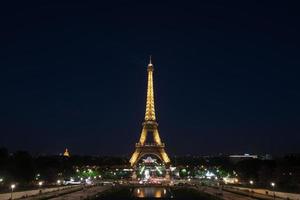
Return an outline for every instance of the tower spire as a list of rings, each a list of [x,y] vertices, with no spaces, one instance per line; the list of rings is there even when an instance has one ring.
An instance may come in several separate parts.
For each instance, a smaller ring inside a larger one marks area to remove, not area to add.
[[[147,93],[146,108],[145,117],[145,121],[154,121],[156,120],[155,113],[154,97],[153,80],[153,69],[152,58],[150,55],[150,59],[147,70],[148,72],[148,76]]]
[[[152,65],[152,55],[150,55],[149,58],[149,64],[147,65]]]

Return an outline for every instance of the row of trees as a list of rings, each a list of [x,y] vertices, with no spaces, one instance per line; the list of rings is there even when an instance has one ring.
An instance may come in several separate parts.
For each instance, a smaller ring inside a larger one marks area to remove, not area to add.
[[[235,171],[238,175],[239,180],[244,184],[248,184],[250,187],[250,179],[255,183],[255,187],[261,187],[266,188],[270,187],[270,182],[275,182],[277,189],[285,191],[294,192],[300,192],[300,155],[295,154],[293,155],[289,155],[279,158],[273,160],[251,159],[242,160],[238,162],[232,162],[229,157],[225,156],[207,157],[197,157],[193,156],[179,157],[172,158],[172,162],[179,166],[187,166],[192,167],[196,166],[203,165],[207,167],[212,167],[217,166],[221,169],[225,171]]]
[[[121,168],[124,167],[129,167],[128,158],[120,157],[100,156],[73,156],[69,157],[59,156],[38,156],[34,157],[27,152],[23,151],[18,151],[11,154],[4,148],[0,148],[0,180],[3,179],[2,184],[16,182],[25,185],[35,184],[35,181],[42,180],[50,183],[60,179],[65,179],[75,175],[78,168],[82,169],[88,166],[100,169],[105,174],[105,169],[111,168],[112,166]],[[271,181],[276,183],[277,187],[286,191],[300,191],[300,155],[291,155],[279,159],[271,160],[250,159],[241,161],[236,163],[231,162],[228,157],[224,156],[208,157],[198,157],[192,156],[182,157],[172,157],[172,166],[183,167],[189,166],[190,168],[202,166],[209,167],[218,167],[225,171],[236,171],[240,180],[246,184],[251,180],[255,182],[256,186],[263,187],[268,187]],[[109,170],[106,170],[109,174]]]
[[[300,192],[300,156],[290,155],[292,156],[288,156],[274,160],[262,160],[254,159],[241,161],[236,164],[235,168],[241,179],[249,183],[249,180],[252,180],[257,186],[264,187],[270,187],[270,182],[275,182],[277,188],[284,191],[295,192]]]
[[[129,161],[125,158],[117,157],[111,157],[105,156],[101,157],[89,156],[74,156],[70,157],[60,156],[40,156],[34,157],[25,151],[18,151],[14,153],[10,154],[6,148],[0,148],[0,179],[3,179],[2,184],[6,182],[6,183],[17,182],[23,185],[29,185],[34,183],[35,181],[42,180],[49,182],[55,182],[59,179],[65,179],[77,174],[76,173],[76,168],[80,168],[86,166],[97,166],[108,167],[114,165],[127,165]]]

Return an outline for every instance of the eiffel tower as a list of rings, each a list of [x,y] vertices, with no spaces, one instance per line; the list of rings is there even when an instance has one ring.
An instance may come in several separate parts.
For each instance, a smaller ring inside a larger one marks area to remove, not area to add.
[[[158,158],[165,164],[169,164],[170,160],[164,148],[166,146],[161,141],[158,130],[158,124],[156,121],[154,101],[153,77],[154,68],[151,60],[151,55],[150,57],[150,61],[147,68],[148,76],[147,94],[146,105],[146,109],[144,121],[141,126],[143,126],[139,142],[135,146],[135,151],[131,157],[130,161],[129,161],[132,167],[135,167],[139,160],[143,157],[147,155],[154,155]],[[147,142],[147,135],[152,133],[153,139],[152,143]]]

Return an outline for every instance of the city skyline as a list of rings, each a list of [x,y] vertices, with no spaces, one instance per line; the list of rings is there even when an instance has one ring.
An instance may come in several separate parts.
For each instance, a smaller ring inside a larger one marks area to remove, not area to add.
[[[138,139],[143,120],[146,96],[146,71],[149,55],[153,55],[153,62],[156,70],[154,79],[157,116],[161,136],[167,145],[166,150],[171,156],[189,154],[195,155],[248,153],[259,154],[276,154],[299,153],[300,129],[299,122],[300,104],[299,57],[300,29],[297,23],[300,18],[294,4],[273,2],[272,6],[266,3],[197,3],[189,5],[182,5],[178,2],[152,3],[121,3],[117,8],[109,3],[86,2],[76,2],[71,5],[55,2],[21,3],[17,5],[8,5],[6,11],[2,12],[4,21],[1,33],[0,62],[1,97],[0,102],[1,136],[0,145],[12,150],[27,150],[33,153],[46,153],[53,154],[62,153],[67,147],[71,154],[129,155],[134,151],[133,146]]]

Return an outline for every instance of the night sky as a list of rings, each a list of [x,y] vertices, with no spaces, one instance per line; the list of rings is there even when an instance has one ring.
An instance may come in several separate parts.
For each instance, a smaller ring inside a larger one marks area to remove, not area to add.
[[[64,148],[68,147],[71,154],[128,155],[132,153],[140,135],[144,116],[146,93],[146,69],[149,59],[149,55],[153,55],[155,96],[160,135],[170,155],[194,154],[199,155],[223,153],[261,153],[282,154],[300,151],[300,24],[299,4],[290,4],[286,1],[239,1],[235,2],[221,1],[203,1],[198,3],[186,1],[120,1],[116,2],[92,1],[44,1],[13,1],[8,5],[1,4],[0,35],[0,146],[7,147],[10,151],[27,150],[33,153],[44,153],[55,154],[63,152]]]

